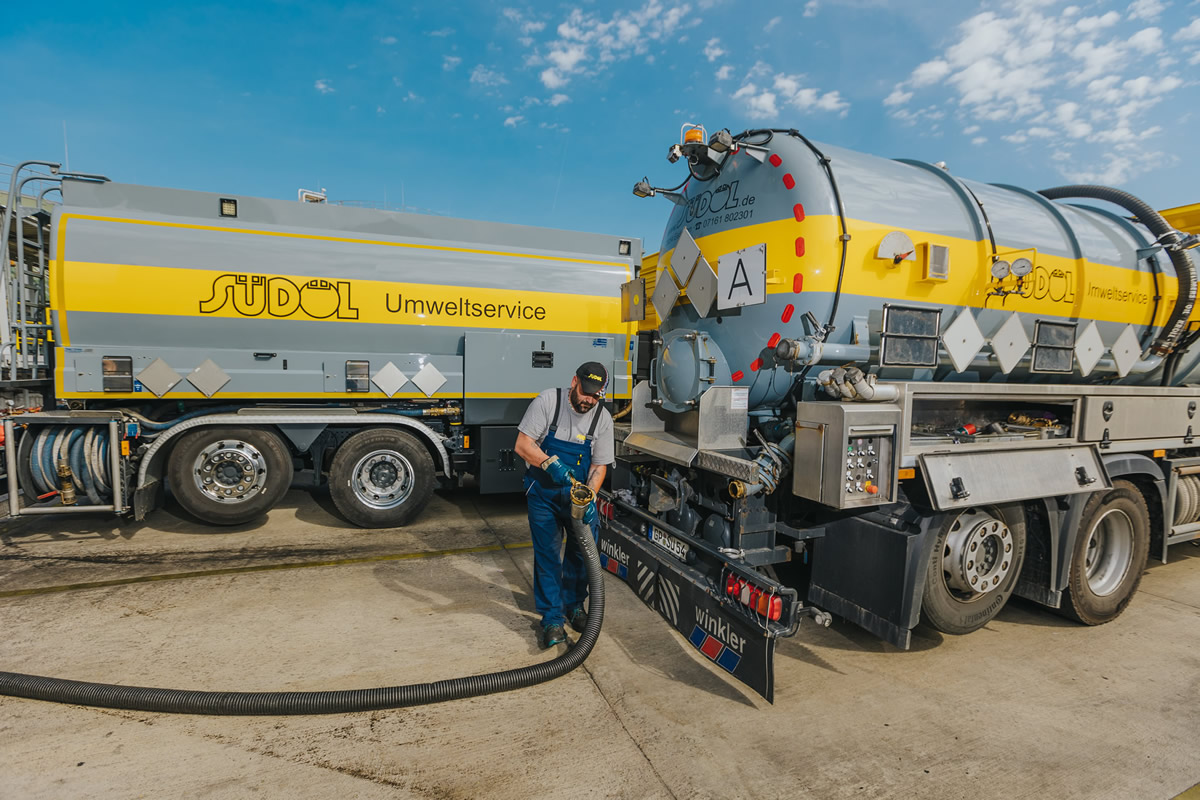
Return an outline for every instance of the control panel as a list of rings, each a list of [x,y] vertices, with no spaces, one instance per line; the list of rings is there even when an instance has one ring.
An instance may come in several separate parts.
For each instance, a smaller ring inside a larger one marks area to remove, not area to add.
[[[895,502],[897,479],[894,442],[901,414],[899,407],[888,404],[800,403],[797,409],[793,490],[796,495],[836,508],[850,508],[879,505]]]

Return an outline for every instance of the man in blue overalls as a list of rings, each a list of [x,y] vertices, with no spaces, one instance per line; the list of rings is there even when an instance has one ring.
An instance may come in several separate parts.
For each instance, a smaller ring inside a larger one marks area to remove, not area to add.
[[[582,633],[588,618],[583,606],[587,596],[587,579],[583,553],[572,535],[566,535],[565,554],[561,555],[564,531],[572,526],[569,492],[572,477],[597,491],[602,484],[614,454],[612,417],[602,404],[608,375],[604,366],[594,361],[580,365],[567,392],[560,388],[544,390],[531,403],[520,423],[515,452],[529,464],[524,480],[534,552],[534,595],[542,626],[541,645],[546,648],[567,642],[564,621]],[[583,520],[595,537],[596,505],[594,501],[586,508]]]

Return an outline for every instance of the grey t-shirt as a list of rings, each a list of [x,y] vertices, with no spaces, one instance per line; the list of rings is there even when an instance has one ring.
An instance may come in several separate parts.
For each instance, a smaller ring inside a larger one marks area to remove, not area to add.
[[[569,400],[570,389],[565,387],[562,391],[562,401],[555,439],[583,443],[592,425],[594,414],[601,414],[592,443],[592,464],[607,466],[614,464],[613,422],[610,413],[600,403],[584,414],[576,413]],[[529,436],[540,444],[548,432],[556,404],[556,389],[551,388],[542,392],[532,400],[518,427],[519,431]]]

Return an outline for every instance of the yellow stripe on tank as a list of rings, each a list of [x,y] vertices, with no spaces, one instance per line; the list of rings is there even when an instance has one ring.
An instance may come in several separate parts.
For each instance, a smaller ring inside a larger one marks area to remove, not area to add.
[[[1168,319],[1179,289],[1174,275],[1159,276],[1161,292],[1156,291],[1155,276],[1150,272],[1025,250],[998,250],[1004,260],[1027,256],[1035,263],[1035,272],[1023,281],[1020,294],[994,295],[996,288],[1014,289],[1017,281],[1011,277],[999,283],[990,276],[991,242],[960,239],[848,218],[847,227],[851,235],[842,285],[844,295],[936,304],[945,307],[961,306],[1142,325],[1150,323],[1156,293],[1161,295],[1154,323],[1160,325]],[[745,226],[702,237],[695,240],[715,272],[721,255],[765,243],[767,255],[767,294],[830,293],[836,291],[841,253],[840,224],[836,216],[810,216],[800,222],[790,219]],[[940,245],[949,248],[949,276],[947,280],[926,280],[922,262],[875,258],[882,236],[897,229],[908,235],[917,246]],[[673,249],[659,258],[659,265],[669,264]],[[1200,319],[1200,304],[1196,305],[1190,319]],[[797,239],[803,237],[802,255],[798,255]]]
[[[615,290],[612,297],[585,296],[564,293],[348,279],[307,278],[293,275],[247,274],[206,270],[66,261],[58,269],[69,290],[57,297],[59,311],[133,315],[153,314],[168,316],[235,319],[298,320],[444,326],[513,330],[576,332],[617,336],[629,334],[632,326],[621,322],[620,299]]]

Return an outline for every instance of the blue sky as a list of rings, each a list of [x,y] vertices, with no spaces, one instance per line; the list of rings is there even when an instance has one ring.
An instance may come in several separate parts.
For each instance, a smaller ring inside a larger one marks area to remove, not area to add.
[[[65,121],[71,167],[135,183],[293,199],[298,188],[326,188],[332,200],[372,202],[447,215],[643,237],[647,252],[656,250],[670,207],[663,199],[635,199],[629,189],[645,174],[656,185],[674,185],[684,172],[665,157],[685,121],[718,128],[796,127],[811,138],[884,156],[944,161],[960,176],[1036,188],[1081,181],[1119,185],[1161,208],[1200,201],[1200,0],[920,2],[893,0],[801,0],[775,3],[716,0],[543,4],[465,2],[324,4],[307,2],[161,3],[66,2],[34,12],[6,12],[0,38],[10,70],[0,98],[23,109],[0,133],[0,162],[63,157]]]

